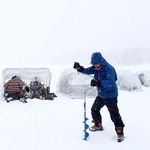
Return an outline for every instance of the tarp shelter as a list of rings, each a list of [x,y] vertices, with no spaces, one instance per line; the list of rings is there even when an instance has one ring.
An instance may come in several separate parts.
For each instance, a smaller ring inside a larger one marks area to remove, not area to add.
[[[90,86],[90,83],[93,78],[92,76],[86,75],[82,73],[77,72],[75,69],[69,68],[70,69],[65,69],[62,73],[59,80],[59,81],[57,89],[59,93],[60,92],[66,95],[67,95],[72,98],[84,98],[84,94],[86,89],[87,91],[87,95],[89,97],[95,97],[97,93],[97,90],[95,86],[95,88]],[[87,89],[89,89],[88,91]]]

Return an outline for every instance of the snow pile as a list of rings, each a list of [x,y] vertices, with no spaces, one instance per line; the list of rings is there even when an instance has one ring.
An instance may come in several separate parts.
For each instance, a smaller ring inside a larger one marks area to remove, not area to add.
[[[142,88],[142,86],[140,81],[137,75],[134,73],[130,71],[117,71],[118,79],[117,83],[119,87],[119,89],[123,90],[132,91],[140,91]]]
[[[86,75],[81,73],[79,73],[74,69],[72,69],[68,68],[70,69],[65,69],[62,73],[60,77],[57,89],[57,91],[62,93],[66,95],[68,95],[72,98],[84,98],[84,95],[85,91],[87,90],[87,95],[89,97],[95,97],[97,93],[97,89],[90,86],[90,83],[93,77],[91,76]],[[89,89],[88,91],[87,89]]]
[[[144,71],[142,72],[143,71],[137,73],[140,81],[141,81],[141,84],[146,87],[150,87],[150,71]]]

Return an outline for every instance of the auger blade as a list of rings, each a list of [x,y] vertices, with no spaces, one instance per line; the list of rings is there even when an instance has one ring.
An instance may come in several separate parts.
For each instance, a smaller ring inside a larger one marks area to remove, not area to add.
[[[88,136],[89,138],[89,133],[85,131],[85,134],[83,140],[87,141]]]
[[[85,129],[88,129],[89,127],[89,125],[87,124],[85,124]]]

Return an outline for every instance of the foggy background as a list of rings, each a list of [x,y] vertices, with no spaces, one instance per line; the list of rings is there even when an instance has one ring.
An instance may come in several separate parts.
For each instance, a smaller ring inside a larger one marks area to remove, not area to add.
[[[150,22],[149,18],[150,10],[150,0],[12,0],[0,0],[0,66],[7,67],[46,67],[50,65],[61,64],[67,64],[72,65],[75,60],[85,64],[90,63],[90,56],[95,51],[100,51],[109,62],[120,64],[137,64],[150,62]]]

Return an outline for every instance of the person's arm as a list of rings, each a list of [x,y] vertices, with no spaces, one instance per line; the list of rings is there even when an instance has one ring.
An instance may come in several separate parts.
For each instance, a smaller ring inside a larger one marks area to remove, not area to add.
[[[94,74],[94,67],[93,66],[91,67],[85,68],[78,63],[79,62],[75,62],[73,68],[80,72],[87,74]]]
[[[5,85],[6,88],[8,88],[8,86],[9,86],[11,81],[9,80]]]
[[[94,74],[94,67],[93,66],[91,67],[85,68],[83,71],[83,73],[88,74]]]

